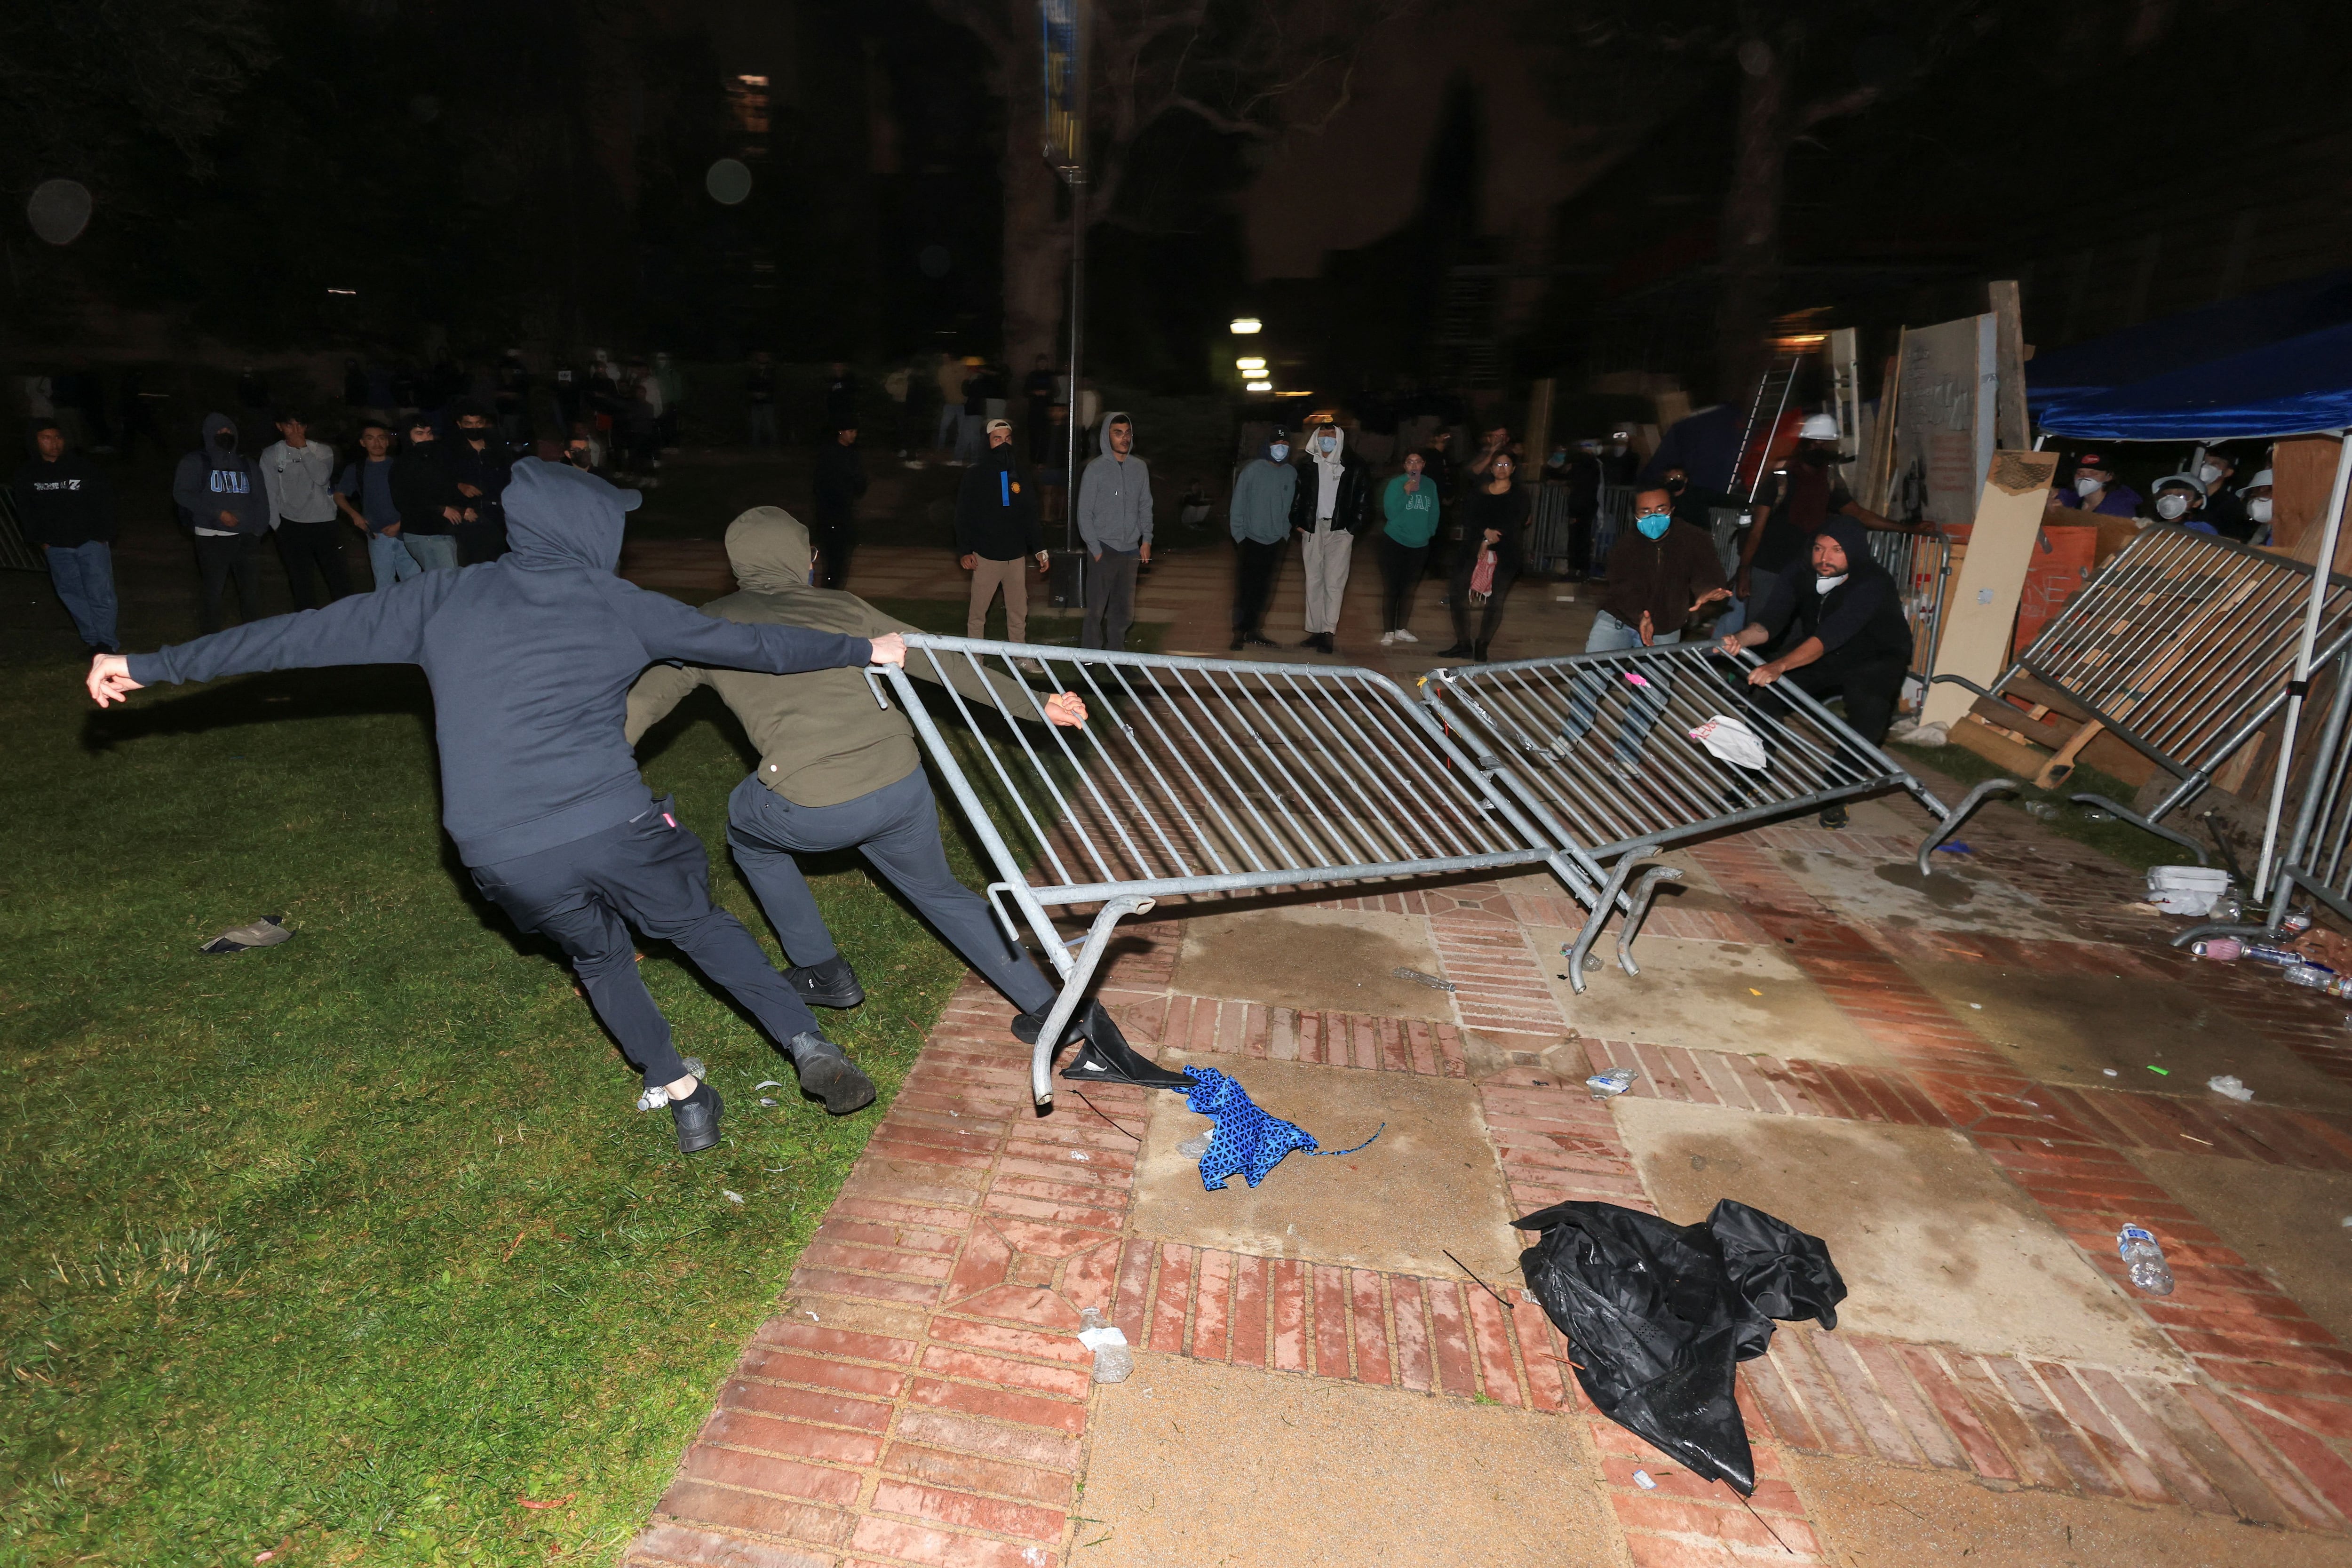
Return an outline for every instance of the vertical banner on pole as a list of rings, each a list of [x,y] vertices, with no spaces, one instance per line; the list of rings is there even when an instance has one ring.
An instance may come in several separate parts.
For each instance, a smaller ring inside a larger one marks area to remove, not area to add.
[[[1077,0],[1041,0],[1045,116],[1043,150],[1045,160],[1066,178],[1080,166],[1083,146],[1083,122],[1080,108],[1081,58],[1078,47]]]
[[[1081,0],[1040,0],[1044,100],[1043,151],[1045,159],[1068,186],[1070,195],[1071,253],[1068,283],[1069,326],[1064,547],[1082,584],[1085,558],[1077,553],[1077,491],[1085,421],[1082,372],[1084,313],[1084,254],[1087,223],[1083,156],[1087,116],[1085,52],[1080,23]]]

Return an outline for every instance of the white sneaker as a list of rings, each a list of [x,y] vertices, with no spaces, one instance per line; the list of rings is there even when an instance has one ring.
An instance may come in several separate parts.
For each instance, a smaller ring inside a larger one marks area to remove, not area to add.
[[[1389,647],[1393,646],[1397,639],[1397,634],[1393,632],[1384,632],[1380,638],[1380,642],[1382,647]]]
[[[1415,635],[1407,630],[1401,628],[1394,633],[1394,637],[1397,642],[1408,644],[1415,644],[1420,640]]]

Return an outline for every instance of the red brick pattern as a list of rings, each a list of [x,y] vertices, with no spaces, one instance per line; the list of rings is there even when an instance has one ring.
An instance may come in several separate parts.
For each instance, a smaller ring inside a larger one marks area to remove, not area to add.
[[[1460,1029],[1442,1022],[1297,1009],[1171,994],[1150,1003],[1130,1004],[1119,1010],[1120,1024],[1132,1042],[1201,1054],[1219,1054],[1455,1079],[1467,1077],[1467,1060]]]

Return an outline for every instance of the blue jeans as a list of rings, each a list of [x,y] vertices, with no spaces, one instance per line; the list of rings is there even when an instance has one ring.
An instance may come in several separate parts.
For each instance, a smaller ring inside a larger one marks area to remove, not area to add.
[[[1614,742],[1615,756],[1622,764],[1631,767],[1637,760],[1647,735],[1668,703],[1669,689],[1661,668],[1643,673],[1643,686],[1624,682],[1631,695]],[[1579,675],[1570,700],[1569,715],[1554,749],[1562,754],[1591,730],[1609,687],[1624,679],[1622,676],[1589,668]],[[1604,610],[1598,613],[1585,647],[1587,653],[1614,652],[1642,647],[1638,627],[1627,625]],[[1673,646],[1683,640],[1681,632],[1654,635],[1654,646]]]
[[[367,538],[370,563],[376,589],[382,592],[424,570],[401,538],[371,532]]]
[[[44,546],[43,554],[56,589],[85,644],[119,652],[117,596],[111,571],[110,546],[105,542],[94,541],[75,546]]]
[[[1734,598],[1714,625],[1713,635],[1718,637],[1739,631],[1752,620],[1756,612],[1771,593],[1782,573],[1750,568],[1750,593],[1747,598]],[[1736,584],[1737,570],[1731,574]]]
[[[400,540],[418,566],[425,570],[457,570],[460,564],[457,539],[451,535],[412,534],[404,532]]]

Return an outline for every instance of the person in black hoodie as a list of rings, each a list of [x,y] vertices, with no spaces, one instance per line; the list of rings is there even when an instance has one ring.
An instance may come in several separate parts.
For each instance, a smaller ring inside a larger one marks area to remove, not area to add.
[[[854,425],[836,427],[833,439],[819,447],[814,468],[814,509],[818,555],[817,569],[822,577],[820,586],[837,589],[844,583],[856,545],[856,506],[868,488],[856,442],[858,433]]]
[[[260,614],[258,555],[272,529],[269,506],[262,476],[252,462],[238,453],[236,426],[224,414],[207,414],[200,425],[200,448],[182,458],[175,475],[173,493],[184,523],[194,532],[203,595],[199,626],[209,633],[222,626],[226,586],[232,576],[236,583],[242,616],[250,622]]]
[[[427,571],[457,569],[459,563],[457,542],[453,531],[462,520],[461,497],[446,466],[432,421],[420,416],[410,422],[407,447],[395,459],[390,479],[394,501],[400,517],[402,539],[413,558]]]
[[[625,695],[643,668],[660,658],[779,674],[903,661],[904,642],[717,620],[615,576],[626,514],[639,496],[573,469],[529,458],[517,463],[507,496],[511,554],[460,573],[427,572],[394,587],[142,655],[94,658],[87,687],[101,708],[143,687],[278,668],[390,663],[419,664],[434,689],[445,826],[478,887],[524,930],[546,934],[570,956],[593,1009],[645,1079],[641,1108],[672,1107],[682,1153],[717,1142],[719,1097],[685,1067],[635,966],[630,926],[675,944],[751,1015],[793,1059],[803,1089],[842,1115],[872,1102],[873,1085],[821,1031],[804,1004],[741,925],[710,902],[703,845],[677,821],[673,801],[651,796],[625,737]]]
[[[54,585],[83,640],[93,654],[118,650],[118,603],[111,568],[110,544],[117,534],[113,494],[106,475],[80,455],[68,451],[62,426],[54,417],[34,423],[34,457],[16,470],[10,483],[26,542],[39,547]]]
[[[1483,478],[1471,488],[1462,507],[1463,537],[1451,572],[1449,603],[1455,641],[1437,657],[1470,658],[1486,663],[1509,593],[1524,560],[1525,536],[1532,507],[1527,491],[1516,483],[1516,458],[1505,447],[1488,453]],[[1480,560],[1491,557],[1495,569],[1481,606],[1470,603]],[[1471,635],[1471,609],[1481,609],[1475,638]]]
[[[446,471],[459,496],[459,519],[453,528],[462,564],[495,560],[507,551],[505,522],[501,499],[514,458],[510,449],[492,424],[489,410],[470,398],[457,405],[457,437],[447,445]]]
[[[1001,586],[1004,596],[1008,641],[1025,642],[1026,604],[1025,573],[1033,558],[1041,573],[1050,568],[1033,492],[1026,487],[1015,458],[1011,426],[1003,418],[988,421],[986,435],[989,445],[979,462],[965,472],[960,485],[954,525],[959,564],[971,574],[966,635],[973,639],[982,637],[988,612]]]
[[[1783,679],[1820,700],[1843,697],[1847,725],[1872,745],[1882,743],[1893,720],[1912,655],[1912,638],[1896,584],[1870,553],[1861,522],[1833,511],[1822,520],[1810,544],[1810,568],[1804,574],[1788,571],[1760,597],[1757,618],[1720,641],[1727,656],[1770,642],[1779,651],[1746,676],[1750,686],[1767,688]],[[1843,805],[1823,812],[1824,826],[1842,826],[1846,817]]]

